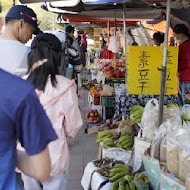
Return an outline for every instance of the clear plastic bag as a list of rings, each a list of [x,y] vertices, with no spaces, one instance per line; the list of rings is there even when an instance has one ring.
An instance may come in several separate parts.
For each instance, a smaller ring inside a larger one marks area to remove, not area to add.
[[[143,132],[142,137],[147,139],[149,140],[153,140],[155,136],[157,128],[158,112],[159,108],[158,101],[157,99],[152,99],[148,101],[144,109],[144,111],[141,122],[143,128]]]
[[[166,159],[167,155],[166,157],[167,152],[166,145],[166,137],[162,139],[160,146],[160,161],[162,162],[166,162]]]
[[[190,190],[190,172],[186,177],[185,185],[186,189],[186,190]]]
[[[186,176],[190,173],[190,136],[189,132],[188,135],[186,132],[186,134],[182,136],[184,137],[183,138],[179,140],[182,141],[178,144],[180,144],[179,161],[179,176],[182,181],[185,181]]]
[[[159,128],[157,131],[156,135],[152,142],[151,149],[151,157],[154,158],[158,159],[159,161],[160,157],[160,146],[162,139],[166,136],[167,132],[167,128],[168,124],[167,123],[163,123]]]
[[[170,172],[178,176],[179,174],[179,145],[176,139],[175,138],[175,132],[171,133],[171,134],[167,136],[167,160],[166,158],[167,162],[167,168],[169,171]]]

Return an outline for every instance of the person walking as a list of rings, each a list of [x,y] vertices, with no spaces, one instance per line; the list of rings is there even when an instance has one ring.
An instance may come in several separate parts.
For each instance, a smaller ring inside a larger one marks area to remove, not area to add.
[[[36,89],[39,98],[59,138],[48,146],[49,148],[52,165],[52,169],[51,171],[50,178],[43,183],[28,176],[23,174],[22,178],[24,182],[24,186],[25,190],[39,190],[43,189],[50,190],[66,190],[67,173],[69,165],[69,148],[67,138],[69,137],[74,138],[79,130],[83,124],[78,104],[78,98],[76,92],[76,85],[74,81],[66,78],[64,76],[58,75],[58,68],[60,64],[60,54],[62,50],[62,46],[60,42],[57,37],[51,34],[44,34],[38,34],[32,43],[31,47],[31,51],[28,56],[28,75],[27,79],[33,84]]]
[[[30,82],[24,80],[1,69],[0,70],[0,86],[1,90],[0,97],[0,160],[0,190],[19,190],[16,178],[16,173],[15,171],[16,167],[24,173],[29,176],[35,178],[40,181],[45,181],[49,176],[51,168],[49,153],[47,145],[51,142],[57,139],[57,137],[47,116],[41,105],[33,87]],[[20,151],[16,149],[16,145],[19,140],[21,146],[25,148],[25,151]]]
[[[178,24],[173,28],[174,37],[179,45],[178,62],[178,69],[179,81],[179,85],[178,102],[181,107],[182,106],[185,104],[185,97],[188,92],[189,92],[190,88],[190,40],[189,29],[183,24]]]
[[[6,28],[5,26],[5,31],[1,34],[0,39],[0,67],[4,70],[13,74],[19,75],[27,72],[27,55],[30,49],[26,46],[24,44],[31,39],[33,34],[37,34],[41,32],[38,26],[39,23],[36,15],[34,11],[28,7],[23,5],[14,5],[8,12],[5,18]]]

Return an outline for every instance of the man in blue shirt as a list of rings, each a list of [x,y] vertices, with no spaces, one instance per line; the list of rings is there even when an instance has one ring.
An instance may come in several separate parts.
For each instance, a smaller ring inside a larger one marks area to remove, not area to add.
[[[41,181],[44,181],[49,176],[51,167],[48,149],[47,146],[50,142],[56,140],[57,136],[52,128],[51,124],[42,107],[34,90],[32,85],[28,82],[21,79],[0,69],[0,190],[19,190],[16,180],[16,175],[15,171],[16,167],[24,173]],[[16,150],[17,142],[19,141],[26,151],[27,152],[18,151]]]

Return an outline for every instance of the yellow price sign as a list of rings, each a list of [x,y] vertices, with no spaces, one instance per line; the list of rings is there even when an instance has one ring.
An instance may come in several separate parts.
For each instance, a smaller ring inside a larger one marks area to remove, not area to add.
[[[129,46],[127,52],[127,69],[128,73],[127,77],[128,91],[129,94],[159,95],[160,91],[161,79],[161,73],[158,68],[162,68],[163,56],[163,47],[161,46],[157,47],[153,46]],[[167,65],[166,78],[166,84],[165,93],[168,95],[176,95],[178,92],[178,80],[177,76],[178,58],[178,47],[168,47]]]

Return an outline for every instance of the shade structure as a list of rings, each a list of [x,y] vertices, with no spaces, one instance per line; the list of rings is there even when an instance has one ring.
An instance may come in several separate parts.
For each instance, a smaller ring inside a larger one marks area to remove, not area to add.
[[[115,3],[124,3],[130,0],[82,0],[83,3],[88,4],[100,4]]]

